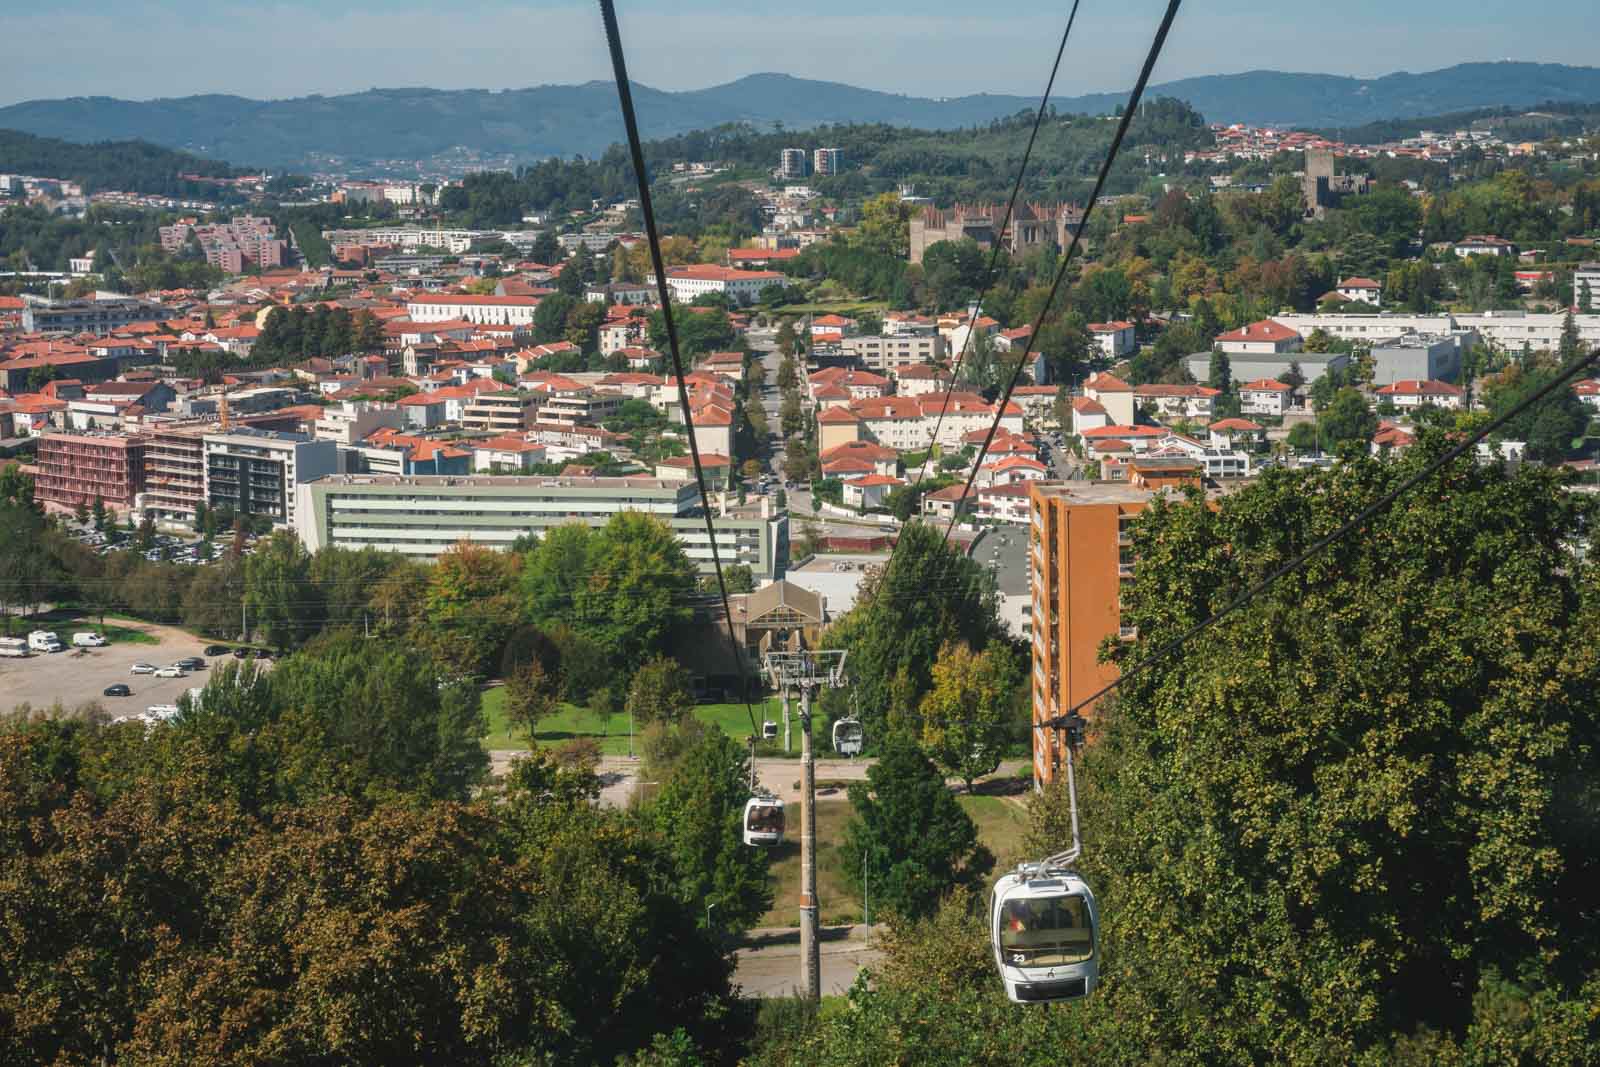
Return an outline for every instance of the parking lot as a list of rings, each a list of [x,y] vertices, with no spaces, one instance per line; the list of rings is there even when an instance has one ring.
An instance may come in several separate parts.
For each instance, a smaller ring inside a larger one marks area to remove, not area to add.
[[[47,708],[58,702],[69,709],[90,701],[98,701],[113,715],[140,713],[150,705],[173,704],[191,688],[205,685],[210,674],[209,667],[179,679],[130,674],[132,664],[147,663],[160,667],[190,656],[206,658],[210,665],[231,661],[228,657],[203,657],[204,641],[175,628],[119,621],[119,625],[142,630],[159,639],[159,644],[115,643],[102,648],[74,649],[49,654],[37,653],[25,659],[0,659],[0,707],[7,711],[25,702],[36,708]],[[128,684],[133,695],[125,697],[103,697],[103,689],[115,683]]]
[[[223,533],[217,543],[203,548],[201,539],[194,537],[181,537],[158,532],[152,535],[149,545],[141,554],[150,562],[167,561],[177,564],[196,565],[207,562],[232,543],[232,533]],[[65,523],[68,534],[102,556],[119,549],[134,549],[136,537],[122,528],[113,528],[103,532],[96,531],[92,523],[81,524],[69,519]],[[247,554],[255,549],[258,539],[254,534],[243,537],[242,550]]]

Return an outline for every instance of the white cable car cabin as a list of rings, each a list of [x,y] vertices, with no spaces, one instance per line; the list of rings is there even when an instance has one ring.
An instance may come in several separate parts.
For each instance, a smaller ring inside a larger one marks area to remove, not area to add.
[[[996,962],[1010,1001],[1018,1003],[1047,1003],[1084,997],[1093,992],[1098,980],[1098,913],[1092,890],[1076,873],[1027,865],[997,881],[991,898],[992,936]]]
[[[756,845],[775,846],[782,843],[785,826],[784,802],[780,799],[771,797],[752,797],[746,803],[743,821],[743,840],[746,845]]]
[[[778,732],[778,723],[772,720],[765,720],[762,724],[762,736],[764,740],[771,740],[776,739]]]
[[[833,724],[833,748],[839,755],[854,756],[862,753],[864,746],[864,732],[860,720],[853,718],[841,718]]]

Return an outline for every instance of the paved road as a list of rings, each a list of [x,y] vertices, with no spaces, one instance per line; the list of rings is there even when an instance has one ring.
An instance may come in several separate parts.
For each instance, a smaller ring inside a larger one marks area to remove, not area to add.
[[[802,982],[798,928],[756,929],[745,936],[746,945],[736,951],[734,983],[745,996],[759,998],[789,996],[796,993]],[[857,925],[848,927],[824,927],[819,948],[822,995],[839,995],[848,991],[860,969],[881,959],[883,954],[873,943],[871,928]]]
[[[867,757],[855,760],[837,759],[818,759],[815,764],[819,803],[840,802],[847,800],[846,790],[849,782],[864,781],[875,759]],[[597,769],[602,781],[601,804],[610,807],[624,807],[631,801],[638,782],[638,760],[624,756],[603,756]],[[758,783],[790,804],[800,803],[800,766],[799,759],[761,758],[756,760],[756,775]],[[516,756],[525,754],[525,750],[493,750],[491,754],[491,773],[503,774]],[[1012,776],[1028,765],[1029,760],[1004,760],[994,776]],[[959,779],[947,779],[949,785],[960,785]],[[824,783],[846,783],[843,787]]]

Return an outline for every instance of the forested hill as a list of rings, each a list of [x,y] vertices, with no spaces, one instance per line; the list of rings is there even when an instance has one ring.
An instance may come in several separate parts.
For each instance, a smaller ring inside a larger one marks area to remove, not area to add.
[[[263,101],[222,94],[137,102],[98,98],[29,101],[0,109],[0,126],[78,141],[136,138],[217,157],[302,166],[312,157],[341,160],[348,166],[372,160],[427,159],[448,153],[471,159],[512,162],[600,153],[623,136],[613,87],[608,81],[508,90],[375,89],[355,94]],[[1190,78],[1153,87],[1152,94],[1181,98],[1215,121],[1312,126],[1342,126],[1485,107],[1524,107],[1545,101],[1600,102],[1600,68],[1506,62],[1466,64],[1427,73],[1396,73],[1373,79],[1268,71]],[[1032,97],[983,94],[935,100],[777,74],[757,74],[698,91],[667,92],[636,85],[634,91],[644,135],[659,138],[734,122],[803,129],[830,124],[874,123],[926,129],[970,128],[1035,105]],[[1058,111],[1102,115],[1125,98],[1114,92],[1054,99]]]
[[[238,173],[229,164],[141,141],[106,142],[82,144],[0,128],[0,173],[11,173],[68,180],[82,185],[85,193],[112,190],[179,197],[213,196],[216,187],[179,178],[181,173],[212,177],[230,177]]]
[[[828,126],[800,133],[764,131],[748,124],[734,124],[645,143],[645,154],[657,183],[657,215],[681,233],[694,229],[690,219],[715,215],[728,222],[741,212],[748,216],[735,229],[760,228],[759,208],[748,192],[727,182],[684,184],[670,181],[669,163],[687,159],[715,159],[733,164],[744,174],[769,167],[785,144],[798,140],[841,148],[847,163],[842,175],[809,179],[826,195],[846,200],[892,190],[904,182],[940,203],[1004,198],[1009,192],[1031,131],[1033,116],[1024,112],[977,127],[943,132],[868,124]],[[518,170],[468,174],[463,187],[445,190],[441,203],[454,221],[475,227],[515,223],[527,208],[557,212],[586,209],[592,199],[612,200],[633,195],[634,179],[625,149],[615,145],[593,160],[549,160]],[[1044,200],[1080,200],[1086,196],[1114,132],[1115,123],[1079,115],[1058,115],[1042,125],[1029,170],[1028,196]],[[1215,140],[1202,115],[1175,99],[1152,99],[1134,121],[1109,185],[1110,192],[1130,192],[1186,149],[1212,146]]]

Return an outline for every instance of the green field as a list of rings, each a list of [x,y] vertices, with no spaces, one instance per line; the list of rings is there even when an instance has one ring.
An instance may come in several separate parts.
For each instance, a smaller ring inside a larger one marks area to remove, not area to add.
[[[817,892],[821,907],[820,920],[824,925],[862,922],[862,899],[844,887],[843,864],[851,861],[839,848],[853,806],[847,801],[825,799],[817,805]],[[962,796],[957,799],[976,824],[980,840],[997,858],[997,872],[1015,864],[1027,825],[1026,811],[1004,799],[990,796]],[[757,925],[775,927],[798,925],[800,869],[798,828],[799,812],[797,807],[789,811],[793,836],[772,851],[770,874],[774,884],[774,905]],[[861,863],[859,855],[852,862]]]
[[[809,314],[814,315],[837,314],[847,316],[864,313],[881,315],[888,310],[888,302],[864,300],[838,300],[784,305],[772,313],[779,317]]]
[[[625,712],[603,717],[569,704],[563,704],[561,712],[540,721],[534,738],[540,745],[557,745],[577,737],[591,737],[599,741],[604,755],[626,755],[629,751],[629,717]],[[524,749],[528,747],[527,738],[511,726],[505,718],[505,687],[495,687],[483,693],[483,708],[490,728],[483,740],[484,747],[491,750]],[[745,704],[699,704],[693,712],[700,721],[719,727],[730,736],[741,739],[748,738],[752,732]],[[781,723],[780,705],[775,697],[767,702],[765,716]],[[758,725],[762,721],[763,705],[757,704],[754,709]],[[762,746],[761,755],[776,755],[782,752],[768,752],[769,746]],[[798,755],[798,737],[794,744]]]
[[[73,634],[84,632],[100,633],[111,643],[154,645],[159,644],[158,639],[141,628],[136,623],[120,620],[113,621],[108,614],[106,626],[100,627],[93,618],[72,613],[53,612],[23,619],[13,619],[10,632],[15,636],[24,636],[32,630],[43,629],[55,632],[64,644],[71,646]]]

